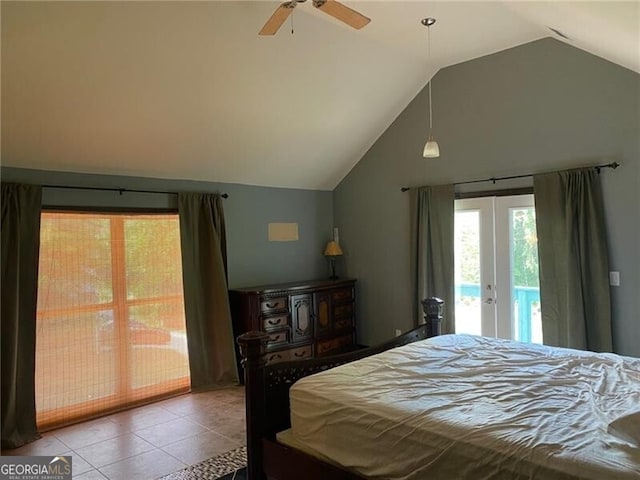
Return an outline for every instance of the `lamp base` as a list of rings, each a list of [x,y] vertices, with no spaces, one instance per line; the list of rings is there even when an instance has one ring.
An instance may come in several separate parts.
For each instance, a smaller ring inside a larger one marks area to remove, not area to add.
[[[338,279],[338,276],[336,275],[335,268],[335,257],[328,257],[331,268],[331,275],[329,278],[330,280],[334,280]]]

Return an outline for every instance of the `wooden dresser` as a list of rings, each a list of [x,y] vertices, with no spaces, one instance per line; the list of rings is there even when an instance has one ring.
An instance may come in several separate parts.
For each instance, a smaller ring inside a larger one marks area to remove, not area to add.
[[[230,301],[234,327],[234,332],[236,336],[251,330],[259,330],[269,334],[270,338],[267,348],[267,363],[271,363],[334,354],[350,350],[355,347],[355,293],[354,288],[356,280],[352,279],[320,280],[269,285],[230,290]]]

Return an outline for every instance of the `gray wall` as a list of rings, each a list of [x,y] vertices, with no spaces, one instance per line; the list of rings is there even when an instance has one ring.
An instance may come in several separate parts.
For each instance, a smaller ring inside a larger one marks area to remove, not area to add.
[[[334,191],[334,219],[340,229],[348,276],[358,277],[360,342],[372,343],[391,336],[396,328],[405,330],[411,327],[409,193],[400,193],[400,187],[439,184],[490,177],[539,172],[600,163],[616,160],[623,165],[617,170],[604,170],[601,175],[604,193],[610,246],[611,270],[620,270],[621,286],[612,288],[615,349],[621,353],[640,357],[640,131],[640,75],[560,42],[547,38],[478,59],[442,69],[433,79],[434,133],[440,145],[441,158],[428,160],[421,157],[428,126],[426,89],[415,98]],[[474,189],[508,188],[510,184],[501,182],[496,185],[478,184]]]
[[[223,201],[227,230],[229,281],[230,287],[251,286],[269,283],[294,281],[328,277],[329,272],[326,260],[322,254],[325,244],[332,236],[332,192],[247,186],[235,184],[200,182],[42,171],[3,167],[0,172],[2,181],[57,185],[68,185],[167,191],[194,191],[228,193],[230,197]],[[112,192],[80,190],[47,189],[43,193],[43,203],[47,206],[71,206],[141,208],[177,208],[176,195],[126,193],[122,195]],[[268,226],[270,222],[298,222],[299,240],[292,242],[268,242]]]

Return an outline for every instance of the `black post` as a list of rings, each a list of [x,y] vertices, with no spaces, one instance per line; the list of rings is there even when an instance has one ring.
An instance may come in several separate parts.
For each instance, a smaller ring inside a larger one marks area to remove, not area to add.
[[[263,332],[253,331],[240,335],[237,340],[239,345],[242,358],[241,362],[244,367],[247,439],[247,480],[264,480],[263,465],[262,439],[264,435],[265,423],[265,385],[264,368],[266,364],[265,354],[269,336]]]
[[[444,301],[436,297],[428,297],[421,302],[423,307],[425,322],[427,325],[427,336],[428,338],[441,335],[441,326],[443,315],[443,309]]]

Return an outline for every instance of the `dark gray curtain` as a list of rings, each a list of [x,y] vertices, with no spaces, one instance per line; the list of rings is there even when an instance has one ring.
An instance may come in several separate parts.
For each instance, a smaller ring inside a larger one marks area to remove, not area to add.
[[[39,438],[36,426],[35,393],[35,363],[37,288],[41,202],[41,186],[6,184],[2,183],[1,188],[1,326],[1,448],[15,448]]]
[[[549,345],[599,351],[611,351],[612,347],[610,294],[608,279],[608,252],[602,194],[598,175],[592,167],[533,176],[539,258],[542,325],[544,343]]]
[[[233,333],[228,296],[226,266],[226,234],[221,195],[190,193],[179,193],[178,198],[180,224],[186,325],[192,390],[196,391],[210,389],[238,382]]]
[[[413,281],[416,323],[422,323],[423,318],[422,309],[420,302],[426,297],[435,296],[444,300],[444,315],[442,329],[443,333],[455,333],[454,276],[454,204],[455,197],[453,185],[423,187],[412,190],[412,231]]]

